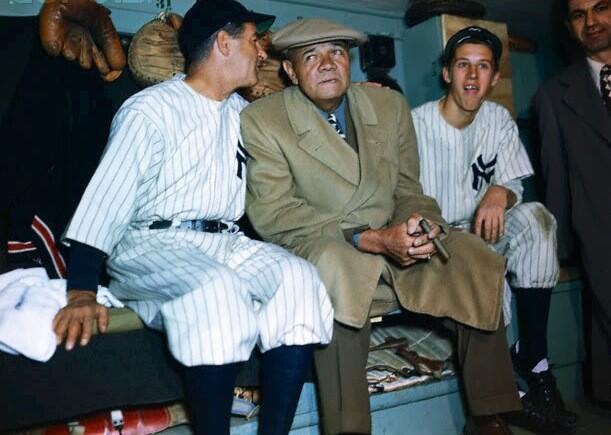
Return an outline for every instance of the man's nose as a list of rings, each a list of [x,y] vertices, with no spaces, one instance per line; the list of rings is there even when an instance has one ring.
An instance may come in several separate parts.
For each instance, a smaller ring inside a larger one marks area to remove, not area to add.
[[[326,70],[335,68],[335,64],[331,56],[327,54],[325,54],[321,56],[321,63],[320,61],[319,69]]]
[[[477,78],[478,74],[478,72],[477,65],[472,65],[470,66],[468,71],[469,77],[473,78]]]
[[[596,15],[593,10],[588,10],[586,13],[586,20],[585,24],[589,27],[594,25],[598,23]]]
[[[257,40],[256,45],[257,51],[257,55],[258,59],[262,61],[267,59],[268,56],[266,51],[265,51],[261,45],[260,41]]]

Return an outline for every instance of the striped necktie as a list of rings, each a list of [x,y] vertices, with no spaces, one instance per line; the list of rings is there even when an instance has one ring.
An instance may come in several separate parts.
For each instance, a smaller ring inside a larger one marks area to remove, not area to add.
[[[608,112],[611,114],[611,65],[606,65],[601,68],[600,74],[600,87],[602,96]]]
[[[346,139],[346,136],[338,122],[336,117],[335,114],[331,113],[328,116],[327,120],[342,139]]]

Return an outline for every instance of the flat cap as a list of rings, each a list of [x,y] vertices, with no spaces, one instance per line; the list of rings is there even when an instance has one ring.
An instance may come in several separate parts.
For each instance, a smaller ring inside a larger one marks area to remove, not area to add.
[[[283,51],[292,48],[300,47],[318,43],[341,40],[348,42],[349,46],[359,46],[367,40],[367,35],[357,30],[329,20],[318,18],[312,18],[310,19],[302,19],[291,22],[273,34],[272,39],[272,44],[276,50]]]

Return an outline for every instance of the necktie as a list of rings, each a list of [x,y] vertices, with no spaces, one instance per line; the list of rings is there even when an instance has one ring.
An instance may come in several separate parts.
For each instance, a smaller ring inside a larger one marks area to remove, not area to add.
[[[342,139],[346,139],[346,136],[338,122],[336,116],[332,113],[331,112],[328,116],[327,120]]]
[[[606,65],[601,69],[600,76],[600,83],[601,93],[608,112],[611,114],[611,65]]]

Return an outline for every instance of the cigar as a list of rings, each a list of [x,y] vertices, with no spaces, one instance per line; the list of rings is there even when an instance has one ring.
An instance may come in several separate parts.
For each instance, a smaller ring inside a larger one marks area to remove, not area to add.
[[[450,257],[449,253],[446,249],[441,242],[441,241],[436,238],[432,240],[432,241],[437,251],[443,259],[444,261],[448,261]],[[420,222],[420,224],[421,228],[428,234],[431,230],[431,228],[427,221],[423,218]]]

